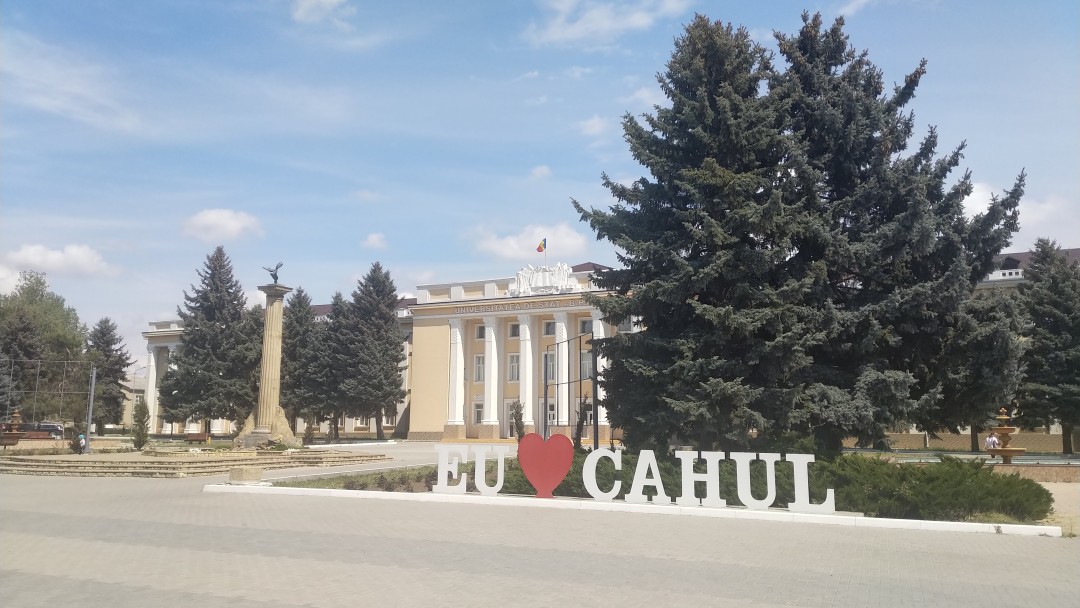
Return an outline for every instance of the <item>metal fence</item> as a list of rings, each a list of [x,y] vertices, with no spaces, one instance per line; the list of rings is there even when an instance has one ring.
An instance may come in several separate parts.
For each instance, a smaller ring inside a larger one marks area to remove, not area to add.
[[[3,421],[9,422],[14,412],[18,409],[24,422],[83,422],[87,416],[92,390],[94,368],[91,362],[72,360],[35,360],[0,358],[0,405]]]
[[[571,337],[563,341],[557,341],[545,348],[542,356],[543,436],[549,438],[551,426],[568,426],[575,430],[580,418],[585,417],[582,440],[591,437],[595,449],[599,445],[598,388],[595,380],[597,367],[597,353],[592,344],[594,337],[591,332]],[[565,384],[567,388],[566,416],[562,418],[557,410],[557,390]],[[566,382],[559,383],[556,372],[563,363],[561,356],[569,359],[565,364],[568,370]],[[560,355],[562,344],[566,344],[565,355]],[[590,382],[587,388],[585,382]]]

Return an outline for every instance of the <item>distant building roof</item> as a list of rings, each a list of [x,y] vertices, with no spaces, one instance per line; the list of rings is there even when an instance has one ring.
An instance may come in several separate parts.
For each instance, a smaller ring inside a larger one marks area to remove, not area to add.
[[[1025,269],[1034,255],[1030,250],[1026,252],[1003,253],[994,257],[995,267],[1002,270],[1006,270]],[[1075,262],[1080,262],[1080,248],[1073,248],[1071,249],[1061,249],[1062,252],[1070,263]]]
[[[571,267],[572,272],[600,272],[610,270],[612,269],[610,267],[592,262],[586,262],[584,263],[578,264]]]

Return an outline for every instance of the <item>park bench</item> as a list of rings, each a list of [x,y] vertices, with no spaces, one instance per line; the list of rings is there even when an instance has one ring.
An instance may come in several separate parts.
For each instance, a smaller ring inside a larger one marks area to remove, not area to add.
[[[209,433],[186,433],[184,440],[189,443],[206,443],[209,438]]]

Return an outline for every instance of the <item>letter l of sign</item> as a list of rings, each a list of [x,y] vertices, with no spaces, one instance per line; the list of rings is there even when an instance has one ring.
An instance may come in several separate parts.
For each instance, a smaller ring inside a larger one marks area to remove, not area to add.
[[[814,462],[815,458],[813,454],[787,454],[784,459],[793,464],[795,500],[788,505],[788,510],[796,513],[819,514],[831,514],[835,512],[835,506],[834,493],[832,488],[827,489],[825,500],[820,504],[811,504],[809,496],[808,464]]]

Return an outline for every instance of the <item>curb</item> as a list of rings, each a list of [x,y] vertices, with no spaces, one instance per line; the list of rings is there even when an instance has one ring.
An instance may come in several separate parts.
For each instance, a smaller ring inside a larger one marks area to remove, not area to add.
[[[874,528],[1001,534],[1031,536],[1062,537],[1061,527],[1051,526],[875,518],[859,515],[826,515],[793,513],[785,510],[756,511],[743,508],[680,507],[673,505],[645,505],[566,498],[547,499],[519,496],[493,496],[395,492],[218,484],[207,484],[202,491],[206,493],[265,494],[407,501],[435,503],[475,504],[519,507],[660,514],[751,520],[777,521]]]

